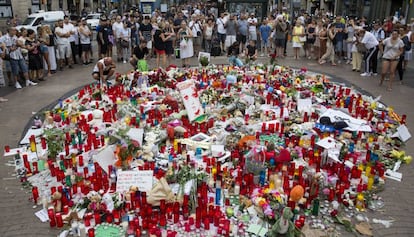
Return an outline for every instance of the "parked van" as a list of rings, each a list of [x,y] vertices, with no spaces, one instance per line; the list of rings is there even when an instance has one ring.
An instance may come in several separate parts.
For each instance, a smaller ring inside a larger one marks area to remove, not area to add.
[[[59,20],[64,18],[65,14],[63,11],[49,11],[47,12],[43,11],[39,11],[39,12],[29,15],[25,21],[20,25],[16,27],[17,31],[24,27],[26,29],[31,29],[35,31],[36,32],[38,26],[42,25],[45,22],[49,23],[51,22],[55,22]]]

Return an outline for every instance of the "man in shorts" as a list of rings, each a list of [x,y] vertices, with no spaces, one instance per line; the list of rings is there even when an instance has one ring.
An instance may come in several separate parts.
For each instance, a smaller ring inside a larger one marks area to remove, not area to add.
[[[62,20],[58,20],[58,25],[55,30],[57,47],[57,57],[59,66],[61,71],[63,71],[63,67],[65,64],[65,58],[69,64],[69,68],[73,68],[72,65],[72,55],[71,46],[69,41],[69,37],[75,32],[69,30],[68,28],[64,28],[64,21]]]
[[[114,76],[115,69],[116,67],[114,63],[113,62],[111,57],[107,57],[100,59],[96,64],[93,69],[92,75],[93,79],[97,80],[105,85],[108,84],[108,80],[110,79],[113,74]]]

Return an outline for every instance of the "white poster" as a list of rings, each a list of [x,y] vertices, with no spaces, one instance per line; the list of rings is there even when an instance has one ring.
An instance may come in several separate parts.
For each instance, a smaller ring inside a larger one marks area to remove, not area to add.
[[[180,92],[182,98],[190,121],[194,120],[198,117],[204,114],[204,111],[200,102],[198,93],[198,89],[197,89],[193,80],[187,80],[177,84],[177,87]]]
[[[117,176],[117,178],[116,191],[122,193],[128,191],[132,185],[133,186],[138,187],[139,191],[145,192],[149,192],[152,188],[153,184],[153,170],[146,170],[144,171],[138,170],[134,171],[118,171]]]

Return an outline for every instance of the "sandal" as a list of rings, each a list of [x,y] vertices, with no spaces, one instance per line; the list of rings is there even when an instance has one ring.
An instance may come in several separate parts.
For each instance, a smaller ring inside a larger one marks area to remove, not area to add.
[[[326,63],[326,61],[324,60],[320,60],[319,63],[321,65]]]

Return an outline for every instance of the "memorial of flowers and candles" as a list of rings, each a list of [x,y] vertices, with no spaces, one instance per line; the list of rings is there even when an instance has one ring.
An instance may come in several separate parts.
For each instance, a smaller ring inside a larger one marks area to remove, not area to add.
[[[295,69],[278,65],[238,67],[214,66],[187,69],[171,68],[117,75],[114,85],[90,84],[69,97],[59,101],[53,109],[39,113],[17,148],[5,147],[4,155],[15,159],[16,170],[23,184],[31,190],[36,216],[52,228],[59,228],[63,234],[94,237],[119,236],[297,236],[303,234],[334,234],[338,229],[370,235],[364,217],[366,210],[379,211],[385,206],[379,192],[385,188],[385,179],[401,180],[400,165],[409,164],[413,158],[404,153],[404,144],[411,136],[405,124],[406,117],[395,113],[392,108],[350,86],[333,81],[327,76],[309,72],[305,68]]]

